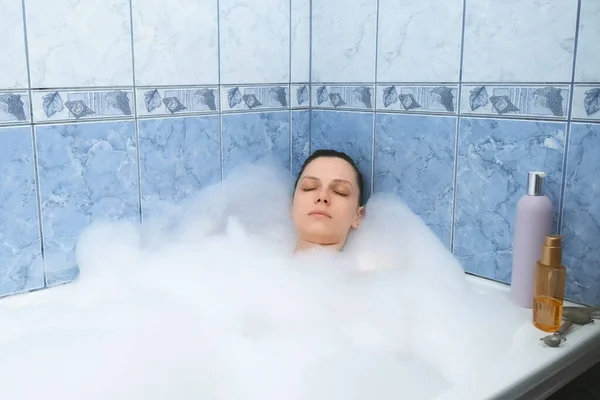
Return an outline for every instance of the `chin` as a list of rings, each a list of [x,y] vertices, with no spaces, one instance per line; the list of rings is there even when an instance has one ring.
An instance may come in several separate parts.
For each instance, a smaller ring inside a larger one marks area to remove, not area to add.
[[[330,232],[326,232],[318,230],[314,230],[306,233],[305,237],[309,239],[309,241],[313,243],[317,243],[323,245],[327,245],[336,243],[340,242],[336,235],[332,235]]]

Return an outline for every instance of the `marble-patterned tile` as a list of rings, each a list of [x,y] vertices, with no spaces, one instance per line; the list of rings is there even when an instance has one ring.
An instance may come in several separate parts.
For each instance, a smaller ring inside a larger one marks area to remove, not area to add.
[[[447,247],[450,248],[451,217],[452,211],[455,142],[456,134],[456,117],[385,114],[377,114],[375,126],[374,192],[393,192],[400,196],[410,209],[417,213]]]
[[[22,124],[31,122],[29,99],[29,93],[26,91],[11,91],[9,92],[0,92],[0,125],[11,125]]]
[[[221,177],[220,144],[218,116],[194,117],[140,120],[138,124],[141,179],[142,213],[143,218],[151,215],[155,205],[163,202],[178,203],[188,198],[203,188],[220,181]]]
[[[294,109],[298,109],[309,108],[311,104],[310,100],[311,88],[309,83],[305,83],[301,84],[291,84],[291,107]]]
[[[310,79],[310,19],[311,15],[310,4],[311,0],[291,0],[291,82],[308,82]]]
[[[598,50],[600,34],[600,1],[596,0],[581,0],[581,5],[576,57],[575,74],[575,81],[580,82],[600,82],[600,56]]]
[[[0,89],[7,89],[28,88],[28,83],[24,31],[22,1],[6,0],[0,0],[0,8],[2,11],[0,14],[0,39],[0,54],[5,55],[11,55],[0,57]]]
[[[462,26],[463,0],[448,0],[441,2],[437,0],[379,0],[379,10],[377,82],[459,82],[460,54]]]
[[[0,128],[0,169],[4,172],[0,181],[0,296],[44,287],[44,276],[41,249],[34,167],[34,158],[32,144],[31,127],[12,127],[8,128]]]
[[[141,86],[162,85],[218,84],[218,49],[217,0],[202,1],[190,0],[179,0],[175,8],[172,3],[161,0],[132,0],[132,8],[136,79],[136,84]]]
[[[503,1],[489,0],[467,1],[466,11],[463,64],[463,81],[468,82],[567,82],[571,81],[577,14],[577,0],[541,0],[535,1],[507,0]]]
[[[320,110],[312,110],[311,122],[310,147],[311,152],[320,149],[332,149],[345,152],[354,160],[363,175],[365,182],[365,202],[371,194],[373,155],[372,147],[373,133],[373,113],[366,113]]]
[[[26,0],[26,7],[28,44],[32,88],[57,87],[124,86],[133,85],[129,0],[119,0],[90,1],[82,0]]]
[[[512,265],[512,244],[516,203],[526,193],[527,173],[533,170],[545,171],[548,175],[546,187],[546,193],[554,205],[555,215],[554,232],[556,227],[562,177],[562,166],[565,144],[566,122],[548,122],[461,118],[459,131],[457,163],[454,252],[468,272],[505,282],[509,282]]]
[[[290,80],[289,72],[290,36],[289,31],[290,25],[290,0],[219,0],[220,30],[221,84],[230,84],[286,83]]]
[[[289,170],[290,166],[290,136],[289,111],[281,112],[272,112],[222,115],[222,141],[223,175],[225,177],[240,164],[260,162],[274,162]]]
[[[318,0],[312,0],[312,82],[375,82],[375,58],[377,14],[377,0],[348,0],[344,1]]]
[[[563,212],[562,233],[564,238],[563,262],[567,269],[567,296],[577,301],[600,306],[600,203],[598,199],[600,195],[600,164],[598,157],[600,153],[600,124],[588,124],[572,123],[571,128],[567,164]]]
[[[239,86],[221,86],[221,109],[223,112],[248,110],[261,110],[288,109],[290,104],[289,99],[289,85]]]
[[[540,117],[565,120],[568,114],[569,95],[570,85],[546,85],[534,86],[512,85],[462,85],[461,115],[468,114],[487,116],[495,116],[534,117]]]
[[[361,111],[373,110],[375,101],[374,94],[375,89],[373,85],[356,85],[348,84],[344,85],[314,84],[311,91],[313,95],[312,103],[312,107],[320,108],[339,109],[345,109]]]
[[[139,202],[137,156],[135,137],[135,123],[131,121],[123,122],[82,123],[72,124],[35,126],[38,154],[38,170],[40,183],[44,253],[47,283],[51,285],[69,281],[78,275],[74,249],[79,235],[84,227],[96,220],[107,220],[126,219],[139,222]]]
[[[219,89],[216,87],[156,87],[136,88],[137,94],[137,102],[136,104],[138,116],[162,116],[216,113],[219,111]]]
[[[291,171],[294,176],[298,174],[305,160],[309,156],[310,146],[310,110],[304,110],[300,111],[292,111],[292,126],[291,130],[292,134],[292,152]]]
[[[600,85],[574,85],[573,92],[573,100],[571,112],[571,118],[574,120],[589,120],[600,121]]]
[[[458,86],[440,85],[413,85],[391,84],[377,84],[377,110],[387,112],[420,113],[456,114],[458,98]]]
[[[91,119],[125,119],[134,117],[134,102],[133,89],[98,90],[46,90],[32,91],[34,122],[42,122],[73,121]]]

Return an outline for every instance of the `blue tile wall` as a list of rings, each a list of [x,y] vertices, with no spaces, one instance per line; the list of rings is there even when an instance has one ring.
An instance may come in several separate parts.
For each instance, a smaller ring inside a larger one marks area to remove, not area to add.
[[[569,156],[567,162],[563,217],[564,219],[562,233],[565,237],[564,260],[569,272],[568,276],[569,290],[569,296],[582,302],[590,304],[600,304],[600,200],[600,163],[598,159],[600,152],[600,124],[594,124],[572,123],[569,144]]]
[[[128,219],[139,222],[139,211],[137,147],[135,136],[135,124],[132,120],[125,122],[98,122],[82,124],[47,125],[34,127],[37,140],[38,168],[40,187],[45,274],[48,286],[72,280],[78,273],[74,252],[76,241],[81,230],[94,220]]]
[[[41,254],[40,230],[39,229],[33,146],[31,127],[0,128],[0,169],[4,172],[0,181],[0,295],[44,287],[44,273]]]
[[[466,82],[503,82],[510,83],[533,82],[571,82],[572,76],[578,8],[578,0],[546,0],[538,2],[520,1],[499,2],[492,0],[466,0],[463,63],[463,73],[462,80]]]
[[[528,171],[537,170],[547,171],[546,193],[553,203],[557,217],[562,179],[562,164],[564,155],[566,124],[558,122],[523,121],[463,118],[460,122],[458,141],[454,251],[467,270],[476,274],[507,282],[510,278],[511,252],[516,203],[526,190]],[[558,218],[555,218],[555,232]]]
[[[219,121],[218,116],[185,117],[162,119],[147,119],[138,121],[142,218],[150,217],[157,208],[161,202],[177,203],[190,197],[199,190],[220,180],[221,161],[220,156]]]
[[[292,148],[292,161],[291,170],[292,174],[296,175],[299,173],[303,163],[310,153],[310,132],[311,114],[309,110],[302,111],[296,111],[292,112],[292,140],[291,144]]]
[[[222,141],[223,175],[227,176],[235,167],[243,163],[251,163],[267,159],[284,168],[290,169],[290,149],[289,112],[270,112],[268,113],[240,114],[226,115],[222,117]]]
[[[75,3],[68,0],[0,0],[0,36],[14,39],[0,42],[0,68],[0,162],[9,173],[0,183],[0,296],[37,289],[71,280],[78,275],[73,251],[78,235],[85,226],[98,218],[144,220],[162,202],[179,202],[220,179],[241,163],[270,159],[296,174],[311,150],[330,146],[347,152],[356,159],[372,190],[396,192],[459,258],[468,272],[509,283],[515,203],[523,192],[528,169],[544,169],[550,174],[549,191],[555,207],[555,231],[564,234],[569,298],[580,302],[600,304],[599,208],[593,200],[599,168],[600,104],[600,56],[596,48],[600,31],[600,3],[596,0],[542,0],[535,2],[484,0],[238,0],[178,1],[178,8],[159,0],[112,0]]]
[[[451,220],[453,196],[453,182],[456,117],[382,114],[378,114],[376,118],[375,133],[375,160],[374,191],[385,191],[397,193],[415,213],[420,216],[449,248],[451,244]]]

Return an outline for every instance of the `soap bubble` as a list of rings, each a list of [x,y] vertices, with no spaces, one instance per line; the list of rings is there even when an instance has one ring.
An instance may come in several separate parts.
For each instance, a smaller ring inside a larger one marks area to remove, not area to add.
[[[456,385],[473,380],[477,371],[509,350],[495,344],[489,337],[508,338],[518,321],[503,297],[478,292],[467,283],[463,268],[426,224],[395,196],[375,193],[368,202],[366,216],[359,230],[353,232],[341,253],[318,249],[294,255],[295,236],[290,218],[292,177],[269,166],[250,165],[239,169],[220,183],[207,188],[180,204],[156,204],[142,226],[126,221],[114,222],[96,221],[84,230],[78,239],[76,257],[81,272],[76,282],[0,303],[0,373],[3,396],[12,399],[28,399],[56,392],[63,400],[96,399],[345,400],[416,398],[434,398]]]

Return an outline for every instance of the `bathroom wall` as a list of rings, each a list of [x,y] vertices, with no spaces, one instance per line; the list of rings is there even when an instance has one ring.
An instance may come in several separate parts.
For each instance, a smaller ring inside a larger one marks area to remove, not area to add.
[[[74,256],[75,238],[88,223],[97,218],[126,218],[138,221],[149,215],[157,200],[181,201],[204,186],[218,181],[239,163],[271,156],[295,173],[310,150],[332,146],[354,155],[374,191],[395,191],[417,212],[472,273],[509,282],[515,203],[524,192],[527,170],[542,169],[549,173],[548,193],[555,205],[555,231],[565,234],[569,299],[600,305],[600,179],[600,57],[596,48],[600,30],[600,3],[595,0],[443,0],[179,0],[176,4],[157,0],[53,0],[0,0],[0,35],[0,70],[0,296],[68,282],[77,274]]]
[[[0,0],[0,137],[0,296],[42,288],[69,281],[77,275],[74,248],[77,236],[90,221],[107,218],[139,221],[149,214],[158,200],[181,201],[197,190],[218,181],[241,162],[258,160],[270,156],[288,170],[308,152],[309,106],[310,0],[179,0],[175,3],[156,0]]]
[[[568,298],[587,303],[600,304],[600,153],[600,2],[596,0],[312,0],[312,92],[311,149],[333,146],[349,151],[359,162],[374,191],[393,191],[401,195],[459,258],[468,272],[509,283],[516,201],[524,194],[528,170],[544,170],[549,174],[547,192],[555,208],[554,231],[565,235],[564,262],[568,269]]]

